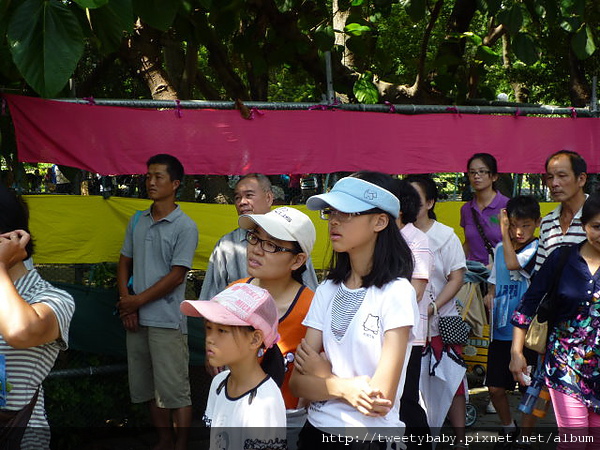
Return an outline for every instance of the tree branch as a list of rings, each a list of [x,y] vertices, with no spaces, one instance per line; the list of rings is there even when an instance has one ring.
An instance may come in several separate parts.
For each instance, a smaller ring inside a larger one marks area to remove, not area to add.
[[[413,89],[416,91],[422,89],[425,77],[425,68],[426,64],[427,50],[433,29],[438,19],[445,0],[438,0],[431,11],[429,21],[426,28],[421,42],[419,59],[418,61],[417,74]]]

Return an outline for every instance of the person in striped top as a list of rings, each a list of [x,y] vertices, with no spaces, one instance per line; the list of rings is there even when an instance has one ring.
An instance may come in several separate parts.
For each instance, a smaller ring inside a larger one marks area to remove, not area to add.
[[[535,272],[537,272],[547,257],[557,248],[564,245],[575,244],[583,241],[586,237],[580,218],[583,205],[587,197],[583,190],[587,180],[587,165],[584,159],[576,152],[565,150],[561,150],[548,157],[545,165],[546,171],[545,180],[553,200],[561,203],[543,218],[540,227],[539,246],[536,261]]]
[[[0,308],[3,318],[0,322],[0,360],[5,370],[1,371],[0,381],[3,387],[0,400],[0,427],[11,428],[10,444],[1,439],[2,448],[46,449],[50,444],[50,431],[44,408],[44,397],[42,383],[53,366],[59,351],[67,348],[69,327],[75,308],[74,301],[70,294],[53,286],[42,278],[36,270],[28,270],[22,261],[33,254],[33,245],[28,232],[28,213],[25,205],[8,189],[0,184],[0,282]],[[18,419],[23,414],[23,420]]]

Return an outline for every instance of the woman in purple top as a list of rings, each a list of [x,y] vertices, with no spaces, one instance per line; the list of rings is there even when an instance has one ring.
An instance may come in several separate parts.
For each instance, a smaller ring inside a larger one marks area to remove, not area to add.
[[[467,260],[477,261],[487,266],[491,263],[490,258],[493,253],[493,249],[502,239],[499,222],[500,211],[505,207],[509,199],[495,189],[494,184],[498,178],[497,161],[490,153],[476,153],[468,160],[467,171],[470,183],[474,193],[474,198],[462,206],[460,226],[464,228],[465,240],[463,246]]]

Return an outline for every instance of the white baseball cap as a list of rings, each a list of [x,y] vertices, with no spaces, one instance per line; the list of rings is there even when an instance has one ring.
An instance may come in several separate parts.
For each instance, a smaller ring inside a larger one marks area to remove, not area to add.
[[[238,220],[238,224],[242,229],[251,230],[258,225],[274,238],[290,242],[297,241],[303,252],[310,256],[316,239],[316,231],[314,225],[308,216],[295,208],[287,207],[279,207],[265,214],[249,214],[241,215]]]

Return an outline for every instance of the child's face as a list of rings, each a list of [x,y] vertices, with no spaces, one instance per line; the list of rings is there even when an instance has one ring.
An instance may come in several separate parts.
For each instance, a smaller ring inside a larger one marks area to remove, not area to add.
[[[510,225],[509,230],[511,238],[518,244],[525,244],[530,241],[533,237],[536,229],[539,224],[540,220],[535,220],[530,218],[522,219],[512,217],[508,219]]]
[[[208,364],[214,367],[220,367],[228,365],[232,365],[250,355],[256,358],[256,350],[252,345],[253,333],[237,327],[219,324],[205,320],[205,343],[206,357]]]

